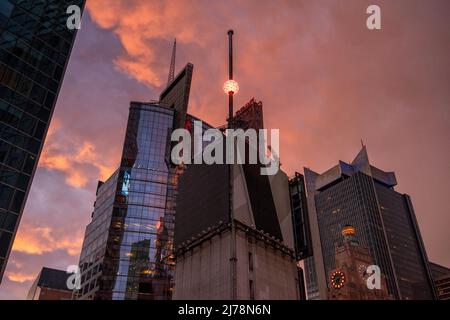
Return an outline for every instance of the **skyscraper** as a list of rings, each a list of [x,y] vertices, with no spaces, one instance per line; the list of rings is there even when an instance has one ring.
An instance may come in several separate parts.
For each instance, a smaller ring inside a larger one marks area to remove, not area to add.
[[[223,164],[207,165],[188,165],[180,179],[177,203],[174,244],[176,261],[174,299],[301,299],[301,273],[297,268],[294,247],[294,239],[292,218],[289,194],[289,179],[280,169],[275,176],[261,176],[259,164],[232,165],[234,170],[228,170],[228,165]],[[263,129],[262,104],[253,99],[235,114],[233,121],[236,128],[251,129]],[[230,180],[233,185],[231,194],[229,186]],[[230,215],[230,205],[232,205],[232,215]],[[233,231],[232,224],[236,227]]]
[[[189,63],[170,83],[162,93],[159,101],[131,103],[120,168],[105,182],[100,182],[91,223],[87,226],[79,264],[81,269],[81,289],[75,293],[77,299],[135,300],[140,299],[165,300],[172,298],[173,278],[173,242],[175,203],[179,176],[183,170],[170,162],[171,145],[170,133],[175,129],[182,128],[194,118],[186,114],[193,68]]]
[[[394,172],[385,172],[371,165],[368,158],[366,147],[363,147],[353,162],[349,164],[341,161],[338,165],[321,174],[305,169],[309,220],[313,246],[313,257],[305,259],[305,267],[308,295],[310,299],[326,299],[331,271],[336,267],[335,254],[336,245],[342,245],[341,229],[346,225],[354,226],[358,231],[358,238],[361,245],[368,248],[375,264],[379,266],[386,279],[388,294],[397,299],[435,299],[436,295],[425,250],[409,195],[397,193],[394,188],[397,183]]]
[[[66,25],[68,17],[66,10],[69,5],[78,5],[82,10],[86,0],[56,1],[44,0],[40,1],[26,0],[1,0],[0,5],[0,282],[3,275],[30,188],[54,108],[68,62],[77,30],[69,30]]]

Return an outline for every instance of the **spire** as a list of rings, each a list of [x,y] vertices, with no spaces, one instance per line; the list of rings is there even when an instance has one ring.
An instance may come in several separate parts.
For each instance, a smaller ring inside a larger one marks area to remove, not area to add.
[[[176,37],[174,41],[170,66],[167,85],[168,85],[174,80],[175,74],[176,53]]]

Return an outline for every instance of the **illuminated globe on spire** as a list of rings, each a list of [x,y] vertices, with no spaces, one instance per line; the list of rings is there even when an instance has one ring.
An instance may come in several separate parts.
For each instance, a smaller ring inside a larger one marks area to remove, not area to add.
[[[239,90],[239,86],[237,82],[233,80],[230,80],[226,81],[223,87],[225,93],[227,94],[234,93],[232,94],[237,94]]]

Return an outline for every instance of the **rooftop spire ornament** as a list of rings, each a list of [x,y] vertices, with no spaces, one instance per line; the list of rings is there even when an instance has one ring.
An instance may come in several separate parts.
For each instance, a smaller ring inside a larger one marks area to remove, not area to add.
[[[167,85],[171,85],[169,84],[174,80],[175,74],[176,55],[176,38],[174,41],[172,53],[171,62],[169,70],[168,80]]]

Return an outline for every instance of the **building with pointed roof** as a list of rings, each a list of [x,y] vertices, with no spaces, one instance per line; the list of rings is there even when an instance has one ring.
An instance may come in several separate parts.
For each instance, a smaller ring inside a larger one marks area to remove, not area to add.
[[[387,292],[396,299],[436,299],[436,294],[425,249],[410,197],[406,194],[401,194],[394,189],[397,184],[395,173],[384,171],[370,164],[367,149],[364,145],[351,164],[341,161],[334,167],[321,174],[305,168],[305,177],[307,196],[308,212],[312,241],[313,256],[304,260],[308,295],[309,299],[326,299],[329,286],[330,272],[336,267],[335,252],[336,245],[342,245],[341,229],[346,225],[353,225],[359,232],[359,240],[362,246],[366,247],[386,278]]]

